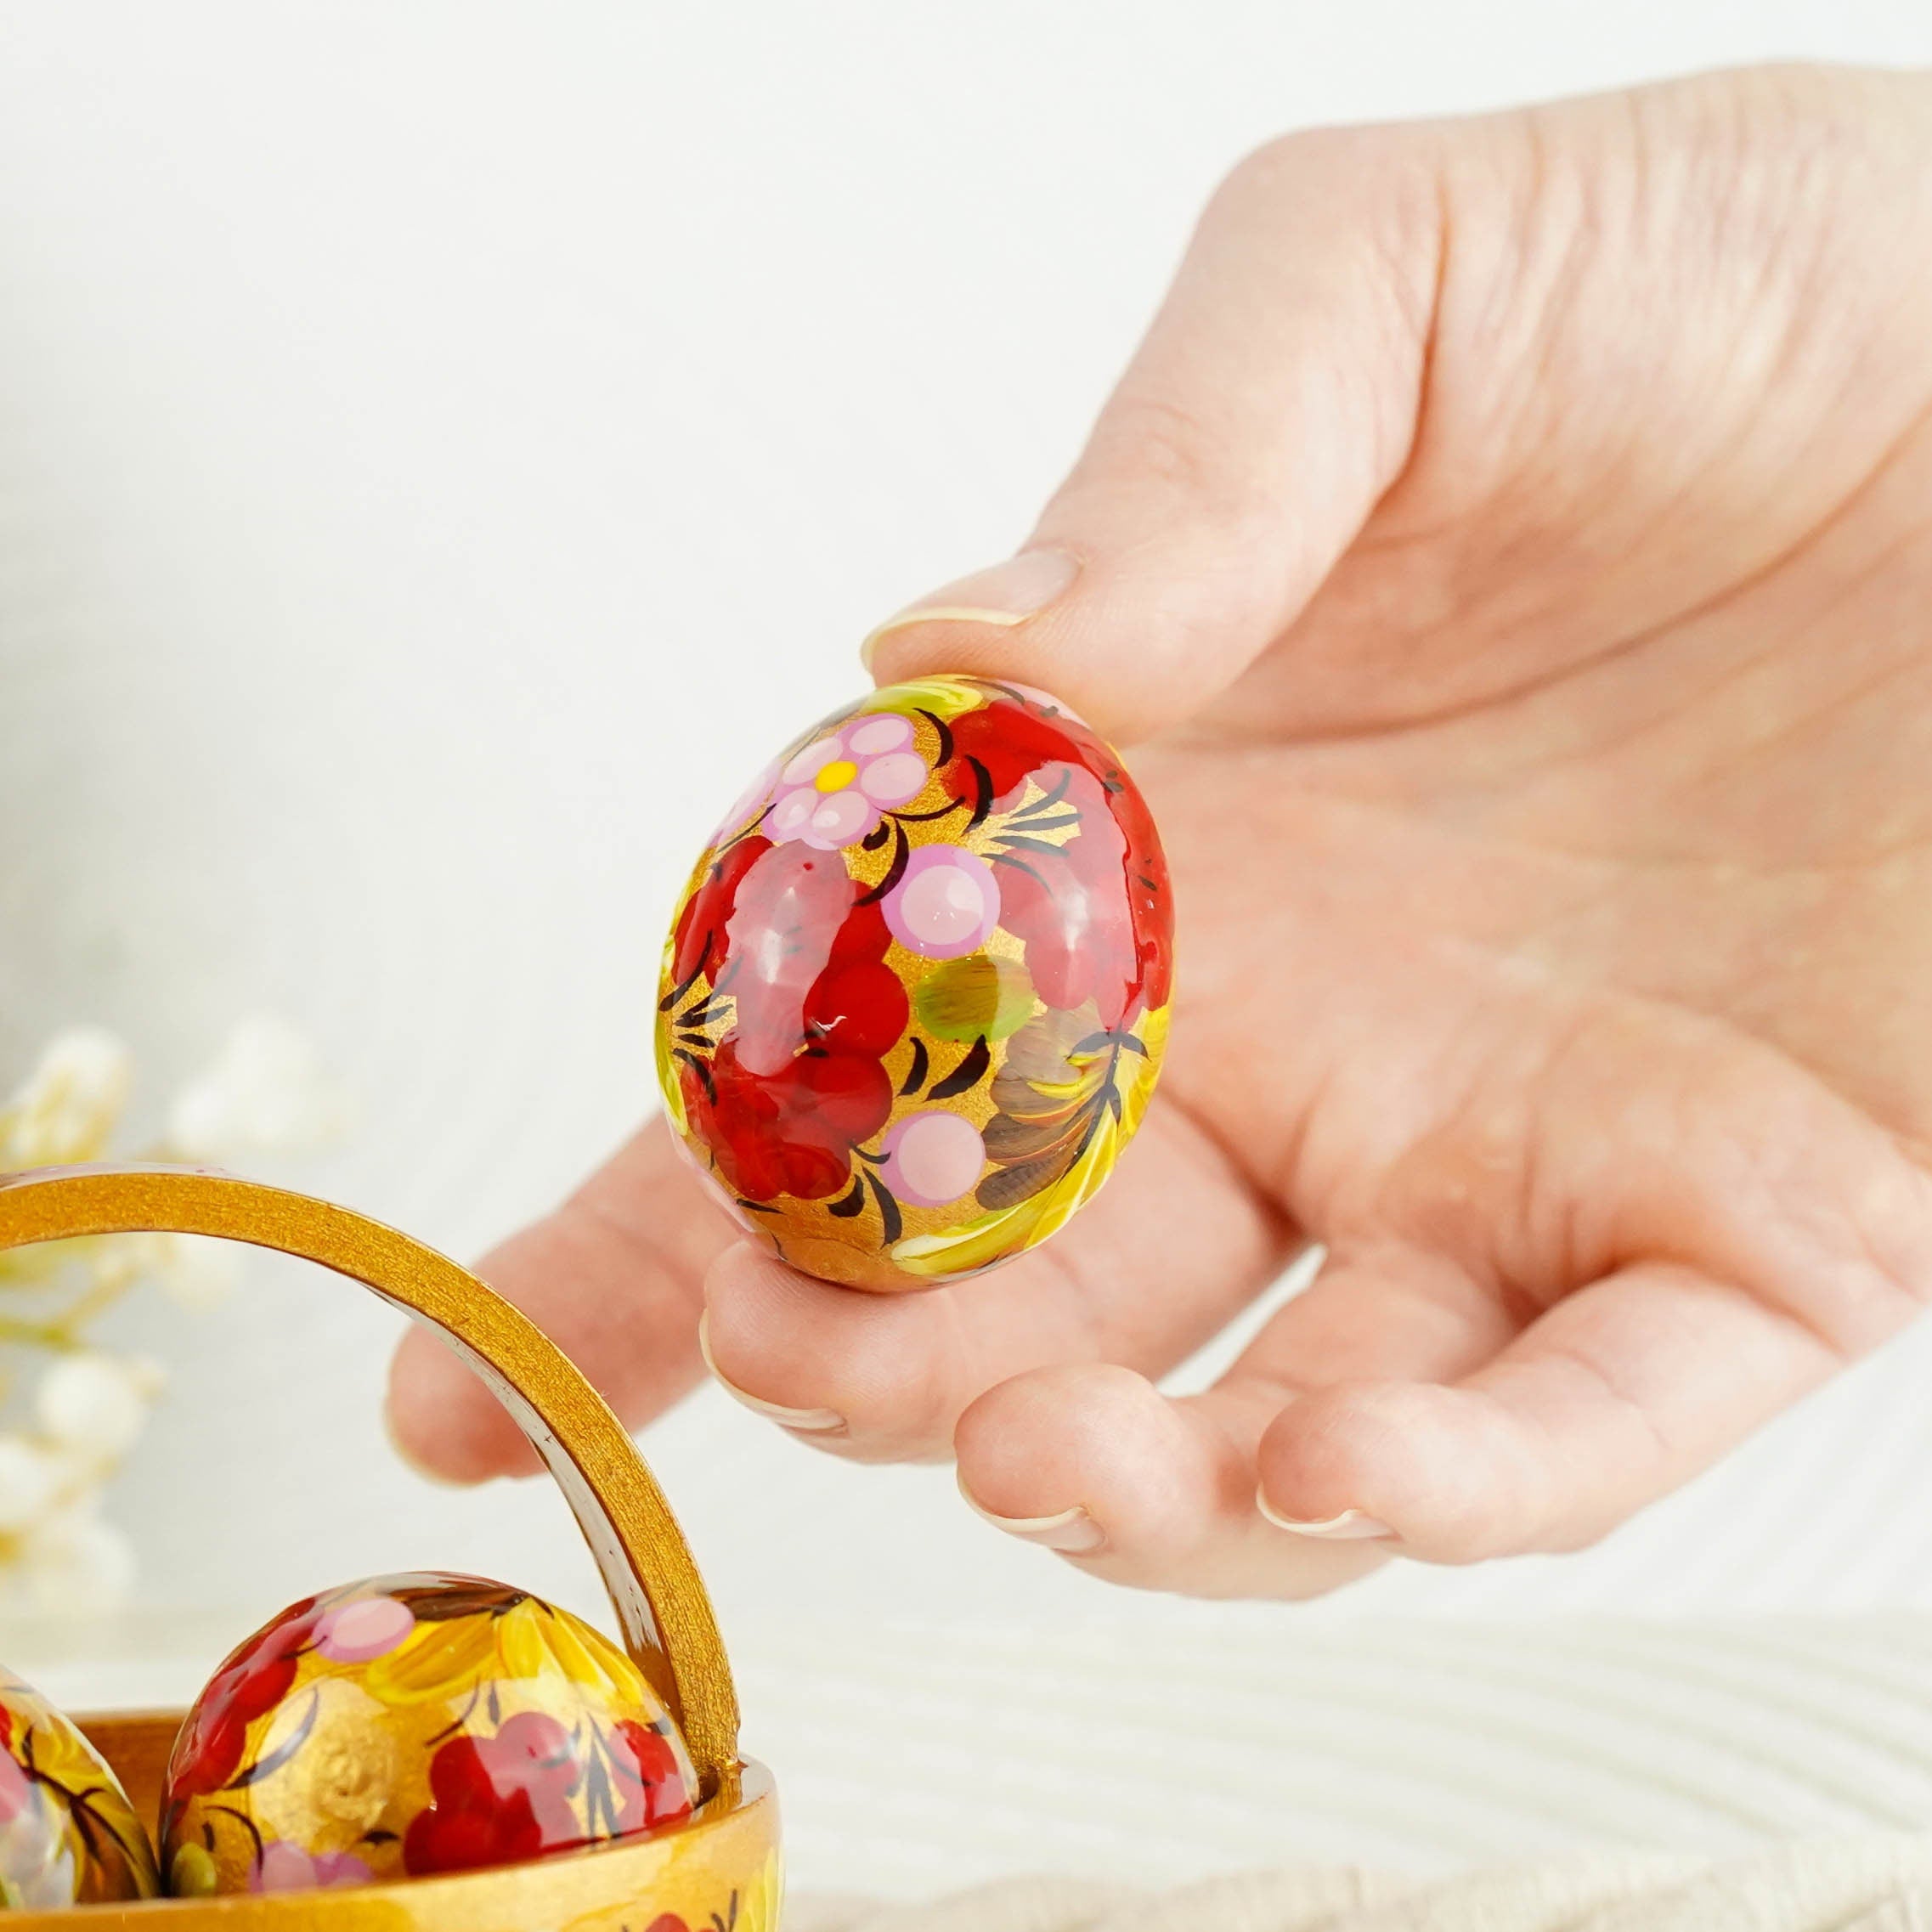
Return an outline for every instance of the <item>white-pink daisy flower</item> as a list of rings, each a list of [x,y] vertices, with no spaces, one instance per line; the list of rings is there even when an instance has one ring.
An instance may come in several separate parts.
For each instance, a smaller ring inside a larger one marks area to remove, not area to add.
[[[915,749],[912,720],[895,713],[861,714],[834,732],[814,740],[788,761],[778,774],[774,801],[765,816],[762,829],[776,844],[799,841],[821,850],[834,850],[862,839],[877,828],[884,811],[909,803],[926,786],[928,765]]]

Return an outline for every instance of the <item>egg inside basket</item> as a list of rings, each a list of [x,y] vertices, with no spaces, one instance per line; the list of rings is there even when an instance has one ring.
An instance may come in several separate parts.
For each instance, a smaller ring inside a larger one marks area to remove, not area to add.
[[[158,1167],[42,1170],[0,1180],[0,1251],[54,1240],[147,1230],[226,1238],[303,1257],[358,1282],[441,1334],[477,1371],[520,1425],[568,1501],[607,1587],[625,1654],[681,1737],[697,1784],[688,1817],[606,1844],[515,1863],[321,1889],[254,1890],[8,1912],[8,1924],[25,1928],[86,1924],[246,1929],[334,1928],[342,1932],[777,1932],[780,1896],[778,1810],[769,1774],[737,1754],[738,1713],[730,1669],[703,1585],[673,1515],[633,1442],[581,1374],[529,1320],[460,1266],[403,1234],[335,1205],[218,1173]],[[73,1714],[153,1831],[183,1712]]]

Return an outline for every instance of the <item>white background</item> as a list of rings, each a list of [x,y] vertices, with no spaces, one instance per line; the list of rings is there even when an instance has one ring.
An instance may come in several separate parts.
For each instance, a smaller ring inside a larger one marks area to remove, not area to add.
[[[1626,0],[1619,6],[1101,0],[789,6],[37,4],[9,6],[0,25],[0,1080],[58,1023],[104,1020],[138,1043],[154,1099],[247,1009],[283,1012],[317,1036],[362,1103],[353,1144],[313,1182],[463,1255],[549,1202],[648,1104],[647,998],[664,921],[699,836],[772,747],[858,686],[854,641],[887,609],[1012,547],[1065,464],[1159,296],[1201,199],[1245,149],[1295,124],[1459,110],[1773,55],[1932,62],[1924,0]],[[557,1497],[538,1486],[441,1493],[396,1465],[376,1421],[394,1318],[340,1285],[263,1264],[219,1319],[134,1312],[123,1332],[167,1360],[173,1389],[115,1506],[141,1543],[144,1607],[210,1614],[235,1633],[296,1593],[390,1566],[474,1567],[588,1604],[587,1568]],[[1808,1405],[1706,1480],[1587,1556],[1452,1575],[1398,1568],[1347,1599],[1342,1613],[1854,1608],[1932,1600],[1930,1336],[1920,1335]],[[707,1392],[649,1435],[749,1673],[789,1669],[803,1629],[860,1632],[891,1619],[1059,1632],[1126,1618],[1155,1650],[1223,1615],[1110,1594],[967,1517],[942,1471],[858,1471],[817,1460]],[[1267,1613],[1287,1644],[1335,1609]]]

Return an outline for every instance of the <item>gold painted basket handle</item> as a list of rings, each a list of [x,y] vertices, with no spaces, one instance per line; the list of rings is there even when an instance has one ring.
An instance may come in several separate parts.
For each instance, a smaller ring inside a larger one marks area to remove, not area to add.
[[[539,1328],[482,1281],[443,1256],[390,1228],[323,1200],[207,1170],[131,1166],[38,1170],[0,1178],[0,1251],[42,1241],[124,1233],[164,1232],[224,1238],[305,1258],[358,1281],[441,1335],[475,1369],[517,1422],[567,1497],[607,1587],[628,1652],[677,1715],[707,1796],[728,1782],[737,1762],[738,1709],[731,1674],[708,1595],[682,1534],[658,1486],[627,1432],[576,1367]]]

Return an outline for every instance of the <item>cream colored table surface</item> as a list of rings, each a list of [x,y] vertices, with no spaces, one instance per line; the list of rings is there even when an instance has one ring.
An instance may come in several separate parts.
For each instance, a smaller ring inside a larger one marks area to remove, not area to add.
[[[1258,1609],[1207,1633],[1178,1605],[1167,1641],[1106,1623],[1054,1638],[986,1628],[843,1630],[773,1623],[733,1631],[751,1750],[778,1771],[794,1887],[917,1898],[1030,1871],[1159,1886],[1302,1859],[1421,1874],[1590,1850],[1630,1848],[1731,1856],[1790,1836],[1908,1830],[1932,1822],[1932,1618],[1774,1618],[1672,1624],[1595,1619],[1530,1624],[1390,1619],[1342,1627]],[[0,1629],[0,1652],[70,1706],[185,1698],[240,1632],[195,1620],[108,1633]]]

